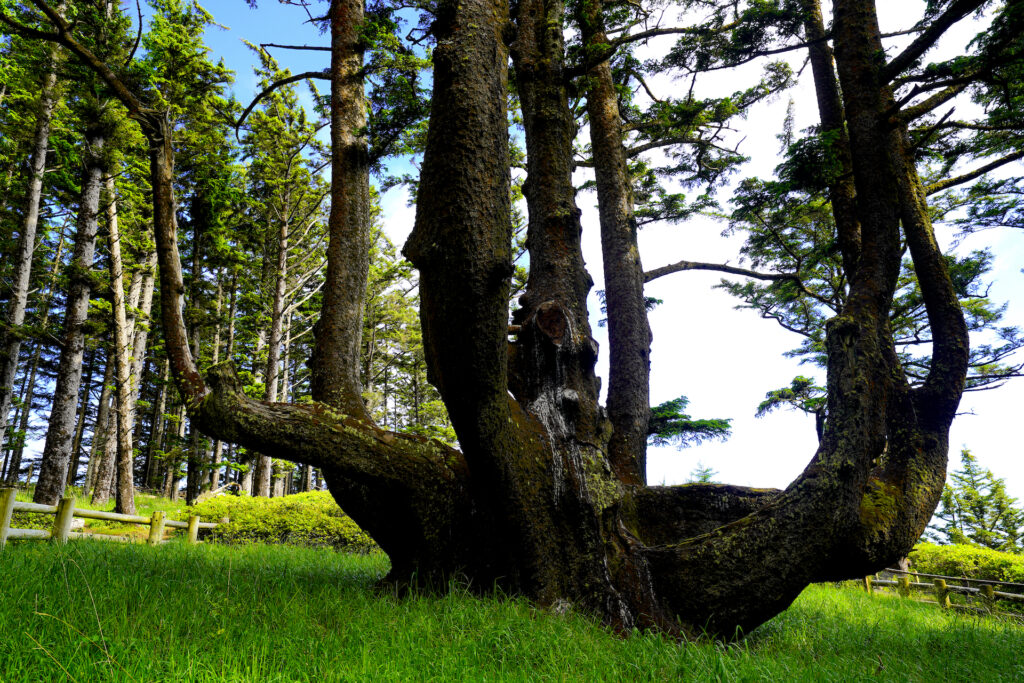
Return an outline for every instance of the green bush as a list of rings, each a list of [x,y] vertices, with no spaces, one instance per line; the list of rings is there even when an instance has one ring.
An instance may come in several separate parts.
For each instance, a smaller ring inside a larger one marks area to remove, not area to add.
[[[1024,556],[1008,553],[971,545],[939,545],[924,543],[919,545],[909,554],[913,564],[912,569],[924,573],[1017,583],[1024,583]]]
[[[277,498],[223,495],[205,501],[185,510],[181,516],[185,520],[189,514],[198,514],[205,521],[216,521],[227,516],[231,521],[210,531],[208,540],[226,543],[242,543],[259,542],[308,547],[328,547],[349,552],[367,552],[378,549],[374,541],[346,515],[327,492],[309,492]]]

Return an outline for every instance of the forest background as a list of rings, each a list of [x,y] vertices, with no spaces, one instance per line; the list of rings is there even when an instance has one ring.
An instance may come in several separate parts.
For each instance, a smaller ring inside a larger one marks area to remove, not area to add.
[[[653,483],[682,483],[699,462],[718,471],[717,479],[738,484],[784,487],[802,468],[816,444],[813,416],[782,410],[758,420],[753,415],[768,390],[785,386],[798,374],[823,379],[823,372],[782,354],[798,345],[798,338],[749,310],[733,311],[737,300],[715,287],[720,275],[690,271],[649,283],[646,294],[663,301],[650,315],[653,332],[651,401],[655,405],[686,394],[694,414],[732,419],[732,438],[680,451],[670,444],[650,448],[649,480]],[[235,72],[234,95],[244,104],[265,84],[252,70],[260,65],[256,53],[244,43],[323,44],[323,36],[307,24],[301,8],[264,1],[258,13],[248,10],[242,1],[218,0],[207,7],[222,27],[211,26],[204,37],[214,60],[223,57],[227,67]],[[968,393],[960,407],[965,414],[954,423],[950,444],[970,447],[983,464],[1007,479],[1009,493],[1024,499],[1024,457],[1012,431],[1018,406],[1024,404],[1024,385],[1013,381],[997,390]],[[732,177],[770,177],[779,158],[779,135],[790,111],[793,116],[792,128],[800,131],[816,119],[813,96],[809,94],[809,73],[804,73],[795,89],[754,107],[731,135],[740,153],[752,160]],[[642,229],[640,242],[648,269],[681,259],[734,264],[743,237],[721,235],[727,224],[699,214],[678,225],[653,224]],[[1008,303],[1002,325],[1024,324],[1024,277],[1019,269],[1024,260],[1024,248],[1019,231],[999,229],[966,236],[957,244],[958,254],[988,246],[993,254],[989,298]],[[397,186],[381,194],[380,224],[394,245],[401,246],[414,220],[407,187]],[[761,65],[752,64],[738,70],[730,79],[705,76],[697,81],[696,92],[704,96],[725,96],[754,78]],[[600,263],[594,195],[585,192],[578,201],[583,212],[584,254],[591,265]],[[295,73],[325,68],[325,54],[270,48],[282,68]],[[895,32],[910,26],[922,2],[881,5],[882,30]],[[977,27],[968,27],[945,38],[939,51],[957,55]],[[385,173],[399,174],[416,172],[407,158],[390,162]],[[597,292],[602,289],[600,268],[590,268],[595,281],[590,310],[600,311]],[[28,442],[27,457],[32,458],[43,446],[38,428]],[[313,101],[302,84],[291,95],[310,108]],[[957,229],[940,227],[940,239],[951,244]],[[728,208],[729,185],[717,191],[724,210]],[[606,349],[605,329],[594,322],[595,335]],[[588,178],[587,171],[579,170],[576,179],[581,186]],[[655,40],[643,49],[656,54],[660,46]],[[800,58],[791,59],[795,71],[801,68]]]

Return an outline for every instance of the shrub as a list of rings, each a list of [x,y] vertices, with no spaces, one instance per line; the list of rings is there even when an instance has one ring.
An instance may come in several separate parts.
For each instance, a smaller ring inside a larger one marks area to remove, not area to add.
[[[915,570],[925,573],[959,577],[1018,583],[1024,583],[1024,556],[1008,553],[971,545],[939,545],[924,543],[917,545],[910,555]]]
[[[182,519],[191,514],[201,515],[204,521],[214,521],[227,517],[231,521],[210,531],[207,539],[225,543],[242,543],[259,542],[310,547],[327,547],[350,552],[367,552],[378,549],[374,541],[343,512],[328,492],[309,492],[276,498],[223,495],[207,500],[183,511]]]

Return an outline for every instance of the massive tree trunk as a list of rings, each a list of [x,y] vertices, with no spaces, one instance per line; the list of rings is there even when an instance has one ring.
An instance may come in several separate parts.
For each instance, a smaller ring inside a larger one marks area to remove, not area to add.
[[[92,282],[92,270],[98,224],[100,196],[105,166],[102,154],[105,138],[100,130],[93,128],[86,132],[83,154],[84,164],[81,195],[73,256],[68,268],[69,282],[59,364],[38,482],[34,495],[34,502],[55,505],[64,492],[70,460],[70,453],[85,344],[83,326],[87,318]]]
[[[526,0],[518,4],[517,34],[512,45],[528,143],[531,273],[510,353],[507,300],[512,269],[505,95],[507,5],[501,0],[441,1],[435,20],[434,89],[415,227],[404,251],[421,272],[421,317],[429,376],[443,396],[463,452],[435,442],[370,426],[351,383],[310,406],[257,402],[246,398],[228,363],[212,368],[207,386],[192,360],[181,312],[182,280],[174,226],[172,149],[166,116],[145,109],[122,87],[122,97],[150,140],[155,225],[159,247],[163,322],[172,370],[194,424],[207,433],[282,458],[323,468],[333,495],[391,556],[393,582],[419,581],[443,588],[451,576],[467,576],[484,591],[496,585],[556,608],[579,607],[620,628],[652,627],[675,633],[707,631],[728,636],[748,631],[785,608],[809,582],[863,576],[901,557],[919,537],[942,490],[949,425],[963,388],[967,359],[967,331],[930,226],[903,126],[891,119],[895,105],[878,56],[883,54],[871,0],[836,0],[833,36],[851,152],[860,253],[851,276],[848,304],[827,327],[829,417],[821,443],[807,469],[783,492],[714,485],[643,487],[613,468],[608,446],[613,428],[597,403],[596,346],[590,336],[584,299],[590,284],[579,251],[579,221],[568,172],[573,130],[562,79],[562,5]],[[935,339],[932,369],[922,388],[911,390],[900,370],[887,320],[900,262],[901,224],[922,286]],[[354,363],[326,365],[328,373],[357,373]],[[90,55],[67,36],[61,38],[88,62]],[[116,76],[94,65],[116,87]]]

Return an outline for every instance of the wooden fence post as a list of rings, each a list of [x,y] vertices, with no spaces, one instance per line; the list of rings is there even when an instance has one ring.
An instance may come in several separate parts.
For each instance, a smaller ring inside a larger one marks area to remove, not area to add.
[[[901,597],[905,598],[909,598],[911,593],[910,586],[910,578],[907,576],[901,576],[897,578],[898,584],[898,590]]]
[[[153,512],[150,524],[150,531],[147,542],[150,545],[157,545],[162,542],[164,527],[164,519],[165,515],[163,511],[158,510]]]
[[[67,542],[73,519],[74,507],[74,498],[69,497],[65,497],[58,502],[56,514],[51,535],[51,539],[58,543],[63,544]]]
[[[864,587],[867,593],[872,594],[873,592],[873,576],[865,576],[863,581]]]
[[[949,595],[949,591],[945,580],[941,579],[934,579],[933,583],[935,587],[936,597],[939,607],[943,609],[949,609],[951,605]]]
[[[188,538],[187,542],[190,544],[196,544],[198,535],[198,527],[200,520],[200,516],[196,515],[189,516],[188,525]]]
[[[10,488],[0,490],[0,550],[4,549],[9,530],[15,499],[15,489]]]
[[[981,585],[980,595],[981,594],[985,608],[990,612],[995,612],[995,590],[993,585]]]

